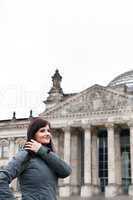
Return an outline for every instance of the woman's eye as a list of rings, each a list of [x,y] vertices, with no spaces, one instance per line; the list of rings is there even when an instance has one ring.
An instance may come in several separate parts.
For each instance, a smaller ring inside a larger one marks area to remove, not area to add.
[[[41,130],[39,131],[41,132],[50,132],[50,129],[43,129]]]

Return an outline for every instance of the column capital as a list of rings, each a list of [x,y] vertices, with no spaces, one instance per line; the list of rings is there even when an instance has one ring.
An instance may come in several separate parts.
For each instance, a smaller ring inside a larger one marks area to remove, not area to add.
[[[85,130],[89,129],[90,131],[91,127],[91,124],[82,124],[82,128]]]
[[[127,122],[128,127],[133,127],[133,121],[128,121],[130,122]]]
[[[8,137],[8,141],[15,141],[15,137]]]
[[[60,128],[65,132],[70,132],[70,128],[72,127],[69,126],[64,127]]]
[[[105,126],[107,129],[113,129],[114,128],[114,124],[112,123],[106,123]]]

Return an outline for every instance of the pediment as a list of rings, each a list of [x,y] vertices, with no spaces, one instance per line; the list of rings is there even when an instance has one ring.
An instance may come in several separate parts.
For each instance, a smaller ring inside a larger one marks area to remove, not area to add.
[[[65,116],[70,114],[83,113],[88,113],[101,112],[101,111],[105,112],[111,110],[117,110],[126,107],[128,104],[128,96],[127,96],[109,88],[98,85],[93,85],[95,86],[90,87],[74,96],[61,103],[50,109],[41,114],[43,116],[51,116],[55,115]]]

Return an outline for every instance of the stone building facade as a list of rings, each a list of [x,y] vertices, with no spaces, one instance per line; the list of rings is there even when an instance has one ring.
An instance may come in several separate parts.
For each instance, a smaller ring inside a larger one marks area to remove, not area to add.
[[[72,173],[70,177],[59,181],[59,196],[64,196],[79,195],[83,197],[88,197],[101,192],[105,193],[106,198],[118,195],[121,193],[126,193],[133,196],[133,70],[120,75],[110,82],[106,87],[99,85],[94,85],[78,93],[68,94],[64,94],[61,85],[62,78],[57,69],[55,73],[52,77],[52,88],[50,89],[48,98],[44,102],[47,108],[39,116],[51,122],[53,132],[53,136],[56,149],[59,155],[65,159],[72,167]],[[16,119],[14,113],[13,119],[0,121],[0,165],[2,166],[6,164],[9,158],[13,156],[18,149],[22,148],[26,139],[26,130],[32,116],[30,112],[30,117],[23,119]],[[13,190],[17,191],[17,179],[12,184]]]

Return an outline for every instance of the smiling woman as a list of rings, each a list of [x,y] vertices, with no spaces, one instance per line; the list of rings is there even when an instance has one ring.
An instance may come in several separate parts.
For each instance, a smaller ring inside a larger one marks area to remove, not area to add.
[[[48,125],[45,126],[47,127],[44,127],[38,130],[36,134],[35,135],[35,140],[39,142],[39,143],[46,144],[50,143],[51,135],[50,130]]]
[[[19,178],[20,188],[22,195],[22,200],[39,200],[37,199],[44,200],[56,200],[56,191],[58,180],[58,178],[64,178],[70,175],[71,171],[71,167],[64,161],[55,153],[53,144],[52,140],[51,127],[49,122],[40,118],[35,118],[30,124],[27,131],[27,141],[23,150],[19,151],[12,159],[5,168],[0,171],[0,200],[8,199],[13,200],[15,199],[9,189],[9,185],[14,178],[17,177]]]
[[[52,132],[50,124],[48,121],[38,118],[37,118],[33,120],[29,126],[27,133],[27,143],[25,145],[25,149],[37,152],[40,147],[40,145],[42,145],[46,146],[52,150],[50,151],[54,151],[54,146],[52,140],[52,135],[51,131]],[[31,152],[32,154],[34,153],[32,152]]]

